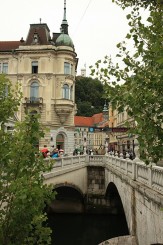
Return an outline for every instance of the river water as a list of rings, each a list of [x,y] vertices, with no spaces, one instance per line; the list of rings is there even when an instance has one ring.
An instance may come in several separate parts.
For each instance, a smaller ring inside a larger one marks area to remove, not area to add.
[[[68,214],[62,213],[56,214],[49,214],[48,222],[53,231],[52,236],[52,245],[97,245],[103,241],[117,236],[128,235],[128,230],[125,218],[123,215],[99,214],[91,214],[87,213],[81,214]]]

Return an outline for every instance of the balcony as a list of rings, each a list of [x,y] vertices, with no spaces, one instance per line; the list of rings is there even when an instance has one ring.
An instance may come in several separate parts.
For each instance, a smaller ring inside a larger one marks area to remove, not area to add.
[[[67,120],[68,116],[72,113],[74,106],[74,104],[72,100],[62,99],[57,99],[59,100],[55,100],[54,108],[56,112],[60,119],[61,124],[62,124]]]
[[[29,98],[25,97],[24,100],[24,102],[23,103],[25,108],[30,107],[39,107],[41,109],[43,105],[43,98],[41,97],[27,97]]]

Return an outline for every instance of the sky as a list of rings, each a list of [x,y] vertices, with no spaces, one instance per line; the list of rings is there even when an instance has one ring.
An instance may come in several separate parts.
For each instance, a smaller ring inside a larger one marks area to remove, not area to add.
[[[69,26],[69,34],[74,44],[76,53],[79,59],[78,66],[77,75],[81,75],[81,69],[85,67],[86,69],[86,75],[89,76],[90,72],[89,66],[94,65],[97,60],[102,59],[107,55],[114,57],[117,51],[116,44],[124,39],[129,29],[126,18],[126,13],[118,6],[110,0],[66,0],[66,15]],[[39,23],[41,17],[41,23],[46,23],[50,30],[50,35],[54,32],[60,32],[60,26],[63,18],[64,0],[13,0],[15,1],[5,0],[1,6],[0,23],[0,32],[1,34],[0,41],[18,41],[22,38],[26,39],[29,30],[30,24]]]

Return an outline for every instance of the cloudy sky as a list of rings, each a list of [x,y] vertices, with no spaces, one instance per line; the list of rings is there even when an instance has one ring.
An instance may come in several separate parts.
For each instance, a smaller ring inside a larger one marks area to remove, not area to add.
[[[126,17],[126,13],[119,7],[110,0],[67,0],[66,3],[67,11],[66,13],[69,26],[69,34],[73,41],[75,46],[75,50],[79,59],[77,75],[79,75],[82,67],[86,66],[87,76],[89,76],[89,66],[94,64],[97,60],[101,59],[106,55],[112,55],[114,58],[116,51],[116,44],[124,39],[128,30],[128,27]],[[63,16],[64,0],[15,0],[13,1],[9,0],[5,0],[1,6],[0,22],[1,24],[1,34],[0,41],[14,40],[14,41],[18,40],[22,37],[26,40],[30,24],[39,23],[41,18],[41,23],[47,23],[51,33],[60,31],[60,27]]]

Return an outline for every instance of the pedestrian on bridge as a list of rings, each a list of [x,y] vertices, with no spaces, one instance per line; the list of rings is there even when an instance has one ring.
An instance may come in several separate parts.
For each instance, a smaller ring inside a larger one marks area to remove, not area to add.
[[[57,148],[53,150],[51,154],[51,158],[56,158],[60,157],[60,155],[58,149]]]
[[[48,155],[49,151],[46,144],[45,146],[44,144],[44,147],[41,151],[44,158],[46,158]]]

